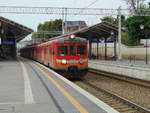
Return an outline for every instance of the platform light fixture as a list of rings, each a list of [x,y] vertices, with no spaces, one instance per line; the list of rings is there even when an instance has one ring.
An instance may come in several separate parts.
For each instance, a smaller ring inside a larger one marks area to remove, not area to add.
[[[1,34],[4,34],[4,29],[1,29]]]
[[[111,34],[112,35],[114,35],[114,31],[112,29]]]
[[[142,23],[140,26],[141,31],[142,30],[144,29],[144,25]]]
[[[1,36],[0,39],[0,46],[2,42],[1,41]]]
[[[146,40],[146,45],[145,43],[146,49],[146,64],[148,64],[148,48],[147,47],[148,43],[148,39],[144,39]],[[144,28],[144,24],[141,24],[140,27],[141,30],[145,29]],[[147,34],[146,32],[146,37],[144,38],[147,38]]]

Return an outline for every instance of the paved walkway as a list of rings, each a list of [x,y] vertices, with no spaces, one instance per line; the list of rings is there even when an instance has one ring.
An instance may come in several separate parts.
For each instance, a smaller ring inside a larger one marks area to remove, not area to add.
[[[98,60],[89,60],[88,63],[88,67],[91,68],[104,71],[114,73],[121,75],[122,75],[134,78],[143,80],[148,81],[150,81],[150,64],[145,64],[145,62],[143,61],[139,61],[131,62],[126,60],[120,61],[114,61]]]
[[[74,84],[55,72],[48,68],[38,63],[33,62],[29,60],[21,58],[17,59],[19,60],[4,60],[0,61],[0,113],[111,113],[118,113],[118,112],[103,102],[87,92]]]
[[[99,60],[95,59],[93,60],[94,59],[88,61],[98,62],[107,63],[114,64],[123,65],[135,67],[138,67],[145,68],[143,67],[148,68],[150,67],[150,60],[148,64],[147,65],[145,61],[134,60],[136,61],[132,60],[133,61],[127,60],[120,60],[122,61],[116,60],[117,61],[109,60]]]

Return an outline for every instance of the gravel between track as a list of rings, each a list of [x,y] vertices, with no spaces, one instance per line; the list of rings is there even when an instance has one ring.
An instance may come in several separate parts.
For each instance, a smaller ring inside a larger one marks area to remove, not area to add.
[[[110,91],[114,93],[131,101],[148,109],[150,109],[150,88],[146,88],[141,86],[136,85],[126,82],[119,80],[114,79],[112,78],[106,77],[91,73],[88,73],[84,78],[84,80],[88,81],[89,83],[93,83],[92,84]],[[99,94],[98,96],[97,91],[93,91],[96,89],[90,88],[89,88],[80,81],[75,81],[75,83],[92,94],[96,96],[96,97],[100,99]]]

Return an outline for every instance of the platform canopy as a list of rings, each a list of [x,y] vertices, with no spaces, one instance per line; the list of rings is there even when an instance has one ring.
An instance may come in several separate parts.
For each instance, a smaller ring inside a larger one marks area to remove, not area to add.
[[[103,22],[96,24],[89,27],[84,28],[77,31],[70,33],[72,34],[76,34],[78,36],[83,37],[88,39],[89,37],[90,36],[95,39],[106,38],[112,35],[111,33],[113,32],[113,34],[117,36],[118,34],[118,26],[112,24],[107,22]],[[123,33],[124,32],[126,31],[122,29]]]
[[[84,28],[74,32],[71,32],[70,35],[73,34],[75,34],[77,36],[82,37],[87,39],[89,43],[89,58],[99,58],[99,56],[103,56],[98,54],[100,54],[98,48],[99,50],[99,46],[98,43],[102,41],[104,42],[102,43],[105,43],[105,53],[104,58],[107,59],[108,59],[107,52],[107,45],[106,43],[110,43],[109,42],[108,38],[111,36],[112,36],[111,41],[112,42],[114,43],[114,52],[113,59],[115,59],[116,61],[117,57],[117,47],[116,43],[118,34],[119,29],[118,31],[118,26],[112,24],[107,22],[103,22],[96,24],[89,27]],[[95,42],[97,43],[97,50],[96,50],[97,52],[96,53],[92,52],[92,43]],[[122,32],[125,32],[125,30],[121,29]],[[122,48],[119,46],[118,46],[118,47]]]
[[[1,35],[4,34],[3,37],[4,38],[13,38],[15,36],[16,39],[15,39],[17,42],[21,40],[25,37],[32,32],[33,32],[33,30],[22,25],[18,23],[13,21],[0,16],[0,21]]]
[[[24,38],[29,34],[33,32],[33,30],[22,25],[18,23],[13,21],[0,16],[0,54],[1,52],[0,56],[5,57],[12,57],[16,59],[17,53],[16,43],[23,39]]]

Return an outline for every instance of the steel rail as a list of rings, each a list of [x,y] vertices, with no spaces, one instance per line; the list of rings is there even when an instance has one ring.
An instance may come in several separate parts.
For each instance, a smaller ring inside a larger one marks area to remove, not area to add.
[[[105,94],[110,96],[111,97],[116,100],[117,103],[118,101],[124,103],[124,104],[129,106],[129,108],[134,108],[133,109],[133,110],[137,110],[139,112],[146,113],[150,113],[150,110],[147,109],[139,105],[137,105],[137,104],[130,101],[124,98],[119,96],[119,95],[113,93],[107,90],[96,86],[90,83],[83,79],[81,80],[87,85],[99,91],[101,91],[105,93]],[[105,103],[109,102],[107,98],[107,102]],[[128,109],[130,110],[132,109]],[[118,107],[119,109],[119,106]]]
[[[115,73],[107,72],[95,69],[89,68],[89,70],[88,71],[92,73],[100,74],[105,76],[113,78],[124,81],[137,85],[148,88],[150,88],[150,84],[149,81],[147,81],[143,80],[130,77],[122,75],[117,74]]]

